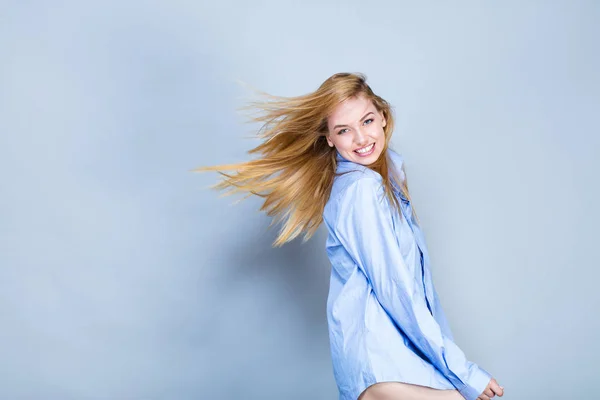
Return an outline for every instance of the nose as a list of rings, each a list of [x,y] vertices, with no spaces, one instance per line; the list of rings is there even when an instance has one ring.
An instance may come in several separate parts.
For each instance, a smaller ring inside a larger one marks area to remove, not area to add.
[[[355,131],[355,135],[354,139],[356,144],[359,146],[365,145],[367,141],[367,138],[364,132],[363,133],[361,129],[356,129]]]

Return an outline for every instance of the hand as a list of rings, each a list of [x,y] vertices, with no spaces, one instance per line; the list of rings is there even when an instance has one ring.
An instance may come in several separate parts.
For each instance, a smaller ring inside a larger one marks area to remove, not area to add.
[[[500,386],[494,378],[492,378],[483,392],[477,399],[478,400],[488,400],[492,399],[495,395],[502,397],[504,393],[504,388]]]

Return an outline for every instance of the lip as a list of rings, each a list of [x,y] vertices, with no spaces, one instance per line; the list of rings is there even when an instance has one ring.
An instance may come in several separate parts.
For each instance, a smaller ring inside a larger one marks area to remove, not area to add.
[[[365,153],[362,153],[362,154],[355,151],[354,152],[357,156],[362,157],[366,157],[370,155],[375,151],[376,143],[372,143],[373,147],[372,148],[369,152]],[[366,147],[369,147],[371,144],[369,144],[369,145],[361,147],[360,149],[362,149]],[[357,150],[359,150],[358,148]]]

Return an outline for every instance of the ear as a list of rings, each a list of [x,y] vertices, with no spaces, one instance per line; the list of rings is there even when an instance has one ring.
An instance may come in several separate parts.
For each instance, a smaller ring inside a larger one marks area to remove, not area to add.
[[[329,135],[326,135],[326,139],[328,144],[330,147],[334,147],[334,145],[332,141],[330,140]]]
[[[387,123],[387,122],[383,113],[383,112],[380,111],[379,113],[381,118],[382,118],[382,127],[385,127]]]

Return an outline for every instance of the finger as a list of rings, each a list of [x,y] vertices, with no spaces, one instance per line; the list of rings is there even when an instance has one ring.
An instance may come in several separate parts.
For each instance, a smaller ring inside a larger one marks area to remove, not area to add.
[[[498,385],[493,385],[492,384],[491,389],[494,393],[494,394],[500,396],[498,397],[502,397],[504,393],[504,388]]]
[[[495,392],[489,387],[484,390],[483,394],[487,395],[490,399],[495,396]]]
[[[477,398],[480,400],[490,400],[490,399],[487,395],[483,394],[482,394]]]
[[[504,389],[503,387],[499,385],[499,384],[495,378],[491,378],[490,382],[488,383],[488,387],[485,389],[490,389],[493,391],[494,395],[499,395],[500,397],[503,395]]]

